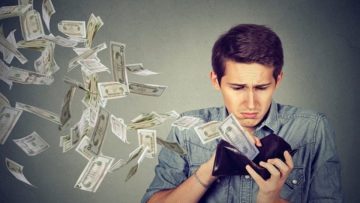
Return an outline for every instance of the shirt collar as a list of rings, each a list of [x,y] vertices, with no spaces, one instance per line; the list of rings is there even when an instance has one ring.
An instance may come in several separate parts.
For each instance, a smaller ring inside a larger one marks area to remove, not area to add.
[[[264,127],[268,127],[271,131],[276,132],[277,132],[279,128],[278,113],[278,107],[277,103],[273,100],[269,109],[268,113],[266,117],[263,121],[256,129],[256,131],[263,129]]]

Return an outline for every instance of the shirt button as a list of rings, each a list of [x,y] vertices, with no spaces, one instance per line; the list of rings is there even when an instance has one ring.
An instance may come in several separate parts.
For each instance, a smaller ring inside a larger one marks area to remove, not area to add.
[[[296,185],[298,182],[296,179],[293,179],[292,182],[292,184]]]
[[[245,175],[245,179],[249,179],[251,177],[249,175]]]

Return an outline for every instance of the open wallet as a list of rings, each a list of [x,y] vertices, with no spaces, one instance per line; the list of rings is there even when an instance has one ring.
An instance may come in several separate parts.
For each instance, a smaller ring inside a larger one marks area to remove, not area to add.
[[[264,180],[270,178],[270,174],[267,169],[259,165],[259,161],[266,161],[273,158],[278,158],[285,162],[285,158],[283,154],[286,150],[293,156],[297,151],[297,149],[293,150],[289,144],[285,140],[275,134],[271,134],[266,136],[260,140],[262,145],[261,147],[257,147],[260,153],[252,160],[251,160],[233,146],[224,140],[221,140],[217,146],[215,158],[212,175],[215,176],[222,176],[243,175],[247,175],[248,173],[244,167],[249,164]]]

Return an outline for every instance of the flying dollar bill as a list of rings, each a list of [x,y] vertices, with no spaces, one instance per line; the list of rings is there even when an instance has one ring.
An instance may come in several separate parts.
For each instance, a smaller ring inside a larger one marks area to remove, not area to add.
[[[71,86],[68,90],[66,94],[62,104],[60,120],[61,124],[60,127],[64,126],[70,119],[71,117],[71,110],[70,112],[71,106],[71,102],[75,92],[76,88],[77,87]]]
[[[22,64],[24,64],[28,61],[26,57],[11,43],[2,35],[0,35],[0,46],[3,48],[0,50],[7,50],[7,52],[11,52]],[[4,54],[4,51],[3,52]]]
[[[100,155],[92,158],[88,163],[81,174],[76,183],[74,187],[85,191],[92,192],[96,192],[103,180],[112,164],[114,160],[114,158],[102,155]]]
[[[58,23],[58,30],[64,34],[72,38],[86,38],[86,26],[85,21],[77,21],[63,20]]]
[[[122,159],[120,159],[115,163],[111,166],[110,171],[111,172],[113,172],[126,165],[132,161],[133,160],[140,156],[144,151],[145,147],[142,145],[140,145],[129,154],[129,158],[126,161]]]
[[[156,130],[142,129],[137,130],[139,144],[141,146],[149,147],[145,156],[149,158],[153,158],[156,156],[157,150],[156,134]]]
[[[146,155],[147,155],[148,149],[150,147],[146,146],[142,153],[141,152],[140,156],[137,161],[136,165],[133,166],[129,171],[126,177],[125,182],[126,182],[132,177],[135,175],[140,165]]]
[[[179,143],[173,142],[169,142],[162,139],[158,137],[156,137],[157,144],[161,145],[166,148],[172,151],[177,153],[181,156],[183,156],[187,154],[187,151],[180,146]]]
[[[194,127],[195,132],[196,132],[200,139],[203,144],[205,144],[218,138],[221,137],[220,130],[219,132],[218,127],[220,123],[219,121],[211,121],[204,124]]]
[[[148,69],[146,69],[144,68],[142,63],[139,63],[135,64],[126,64],[126,67],[129,72],[137,75],[144,76],[155,75],[160,73],[158,73],[154,72]]]
[[[89,153],[88,147],[90,142],[90,138],[86,136],[84,136],[78,145],[75,150],[81,155],[88,160],[91,160],[93,157],[93,155],[90,151]]]
[[[126,132],[127,128],[126,124],[125,124],[123,119],[119,118],[117,118],[113,115],[111,115],[110,118],[111,129],[114,135],[115,134],[122,142],[126,143],[130,143],[127,140],[127,134]]]
[[[31,8],[31,5],[17,5],[15,6],[4,6],[0,7],[0,20],[7,18],[23,15],[26,12]]]
[[[2,107],[6,106],[10,107],[10,103],[8,99],[7,99],[5,95],[3,95],[0,91],[0,109],[1,111]]]
[[[109,69],[98,60],[96,59],[84,59],[77,62],[81,65],[81,70],[88,75],[89,75],[106,71],[107,72],[109,72]]]
[[[158,97],[162,95],[163,93],[167,88],[167,86],[150,84],[144,84],[132,82],[131,83],[130,81],[129,86],[130,93],[142,95],[147,96],[154,96]]]
[[[45,35],[41,38],[52,42],[53,42],[58,45],[60,46],[67,47],[74,47],[78,45],[78,42],[72,39],[66,38],[63,37],[58,35],[59,36],[54,36],[51,34],[49,35]]]
[[[126,90],[126,86],[124,84],[117,82],[101,82],[103,83],[98,83],[98,90],[101,98],[106,100],[111,99],[123,98],[123,97],[127,96]]]
[[[1,110],[0,108],[0,144],[4,144],[17,122],[22,113],[22,110],[17,109],[7,106],[3,106]]]
[[[29,105],[18,102],[16,102],[16,104],[15,108],[25,111],[26,111],[33,114],[38,116],[55,123],[61,125],[60,117],[56,114],[52,112],[36,107]]]
[[[34,67],[36,71],[36,72],[49,76],[53,74],[59,70],[59,68],[56,63],[54,59],[54,52],[55,44],[54,42],[50,42],[45,48],[42,52],[41,56],[37,59],[34,62]]]
[[[103,25],[104,24],[100,16],[96,16],[92,13],[89,18],[88,22],[87,23],[87,32],[86,39],[87,37],[86,45],[87,47],[91,47],[92,45],[92,43],[97,32]]]
[[[50,147],[48,143],[44,140],[43,140],[35,131],[30,134],[22,138],[18,139],[13,139],[14,142],[29,156],[33,156],[37,155],[46,150]]]
[[[185,129],[189,129],[194,126],[198,124],[200,121],[201,123],[201,119],[197,117],[188,116],[185,116],[181,117],[172,123],[172,127],[173,126],[177,127],[182,130]]]
[[[86,59],[90,57],[94,54],[98,53],[98,52],[103,50],[107,48],[106,43],[102,43],[92,48],[77,56],[70,60],[68,66],[68,72],[75,68],[76,67],[80,65],[78,62],[81,60],[82,60]]]
[[[6,157],[5,160],[5,164],[8,170],[14,177],[20,181],[21,181],[31,186],[35,187],[34,185],[29,182],[26,178],[23,173],[23,166],[10,159]]]
[[[125,51],[126,45],[121,43],[117,42],[110,41],[110,53],[111,65],[113,73],[114,80],[115,82],[119,82],[123,84],[127,87],[128,87],[128,80],[126,68],[125,63]],[[128,88],[127,91],[128,93]]]
[[[238,122],[236,118],[233,114],[230,114],[218,127],[222,137],[226,141],[232,145],[238,150],[251,160],[252,160],[256,157],[259,152],[255,145],[249,138],[246,134],[245,130],[242,127]]]
[[[91,136],[90,138],[89,151],[90,151],[95,155],[99,155],[101,148],[103,144],[106,133],[106,130],[108,125],[110,114],[110,113],[103,108],[100,108],[98,115],[97,121]]]
[[[11,52],[7,49],[6,49],[1,46],[0,47],[2,51],[1,51],[3,54],[3,58],[6,63],[11,64],[12,61],[15,56],[15,54]],[[17,47],[17,45],[14,33],[15,33],[16,30],[15,29],[11,31],[6,38],[6,40],[10,42],[16,49]]]
[[[24,84],[41,85],[49,85],[53,83],[54,79],[54,77],[43,74],[14,67],[10,67],[9,69],[4,72],[6,72],[4,77],[8,80],[13,82],[16,83]]]
[[[42,16],[45,24],[48,30],[49,32],[50,30],[50,19],[52,15],[56,12],[51,0],[43,0],[42,5]]]
[[[24,38],[26,41],[36,39],[41,37],[45,35],[44,31],[40,14],[35,10],[30,10],[24,14],[24,18],[23,22],[21,22],[24,29],[24,31],[23,29],[25,35]]]

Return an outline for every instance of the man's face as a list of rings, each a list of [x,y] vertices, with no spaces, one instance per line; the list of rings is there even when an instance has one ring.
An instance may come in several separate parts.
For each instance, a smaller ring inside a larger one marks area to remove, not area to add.
[[[221,85],[218,84],[216,74],[212,71],[210,76],[214,87],[222,93],[225,105],[230,114],[232,112],[239,122],[247,131],[252,132],[256,126],[262,120],[269,109],[271,104],[273,95],[282,78],[282,73],[277,77],[277,83],[273,77],[273,67],[269,67],[256,63],[247,64],[243,63],[239,63],[232,61],[227,61],[225,64],[225,73],[221,80]]]

